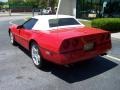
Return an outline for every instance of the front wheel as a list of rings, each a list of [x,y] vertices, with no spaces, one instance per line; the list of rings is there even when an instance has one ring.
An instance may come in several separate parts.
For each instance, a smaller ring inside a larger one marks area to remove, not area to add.
[[[16,45],[16,40],[15,42],[14,37],[12,33],[10,31],[10,41],[12,45]]]
[[[43,66],[43,59],[41,53],[40,55],[40,51],[38,45],[36,43],[32,43],[31,48],[31,55],[34,65],[38,68],[42,68]]]

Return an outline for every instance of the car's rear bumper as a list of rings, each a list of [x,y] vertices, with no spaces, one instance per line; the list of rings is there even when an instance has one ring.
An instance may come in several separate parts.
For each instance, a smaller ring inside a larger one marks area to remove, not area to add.
[[[107,44],[103,44],[96,48],[96,49],[89,51],[85,51],[81,50],[65,53],[61,54],[59,53],[52,53],[46,50],[42,49],[41,50],[42,53],[44,58],[47,59],[47,60],[52,62],[55,63],[62,65],[74,63],[79,61],[83,61],[97,56],[99,55],[103,55],[103,54],[108,52],[111,48],[111,44],[109,43]]]

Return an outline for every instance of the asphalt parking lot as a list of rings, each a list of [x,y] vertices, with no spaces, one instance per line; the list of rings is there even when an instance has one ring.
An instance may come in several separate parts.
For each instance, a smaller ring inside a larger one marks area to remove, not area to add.
[[[112,38],[112,43],[113,47],[111,51],[109,51],[108,56],[101,57],[97,57],[93,60],[89,61],[90,62],[76,64],[73,66],[69,68],[59,66],[52,64],[47,65],[47,66],[44,70],[40,70],[36,68],[33,64],[28,52],[25,49],[18,45],[19,46],[12,46],[9,41],[8,31],[8,27],[13,23],[16,23],[21,24],[23,20],[23,16],[15,16],[13,17],[3,17],[0,21],[0,90],[120,90],[120,44],[120,40],[118,39]]]

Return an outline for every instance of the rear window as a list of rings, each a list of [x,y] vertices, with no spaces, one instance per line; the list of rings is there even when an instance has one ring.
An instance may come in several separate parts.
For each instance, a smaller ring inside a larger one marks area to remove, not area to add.
[[[57,19],[50,19],[49,22],[49,27],[56,27],[61,26],[74,25],[80,25],[80,23],[73,18],[61,18]]]

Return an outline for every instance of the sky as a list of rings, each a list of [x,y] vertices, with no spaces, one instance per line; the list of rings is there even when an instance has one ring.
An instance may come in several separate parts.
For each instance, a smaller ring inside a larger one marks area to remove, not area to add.
[[[0,1],[5,2],[9,0],[7,0],[0,0]]]

